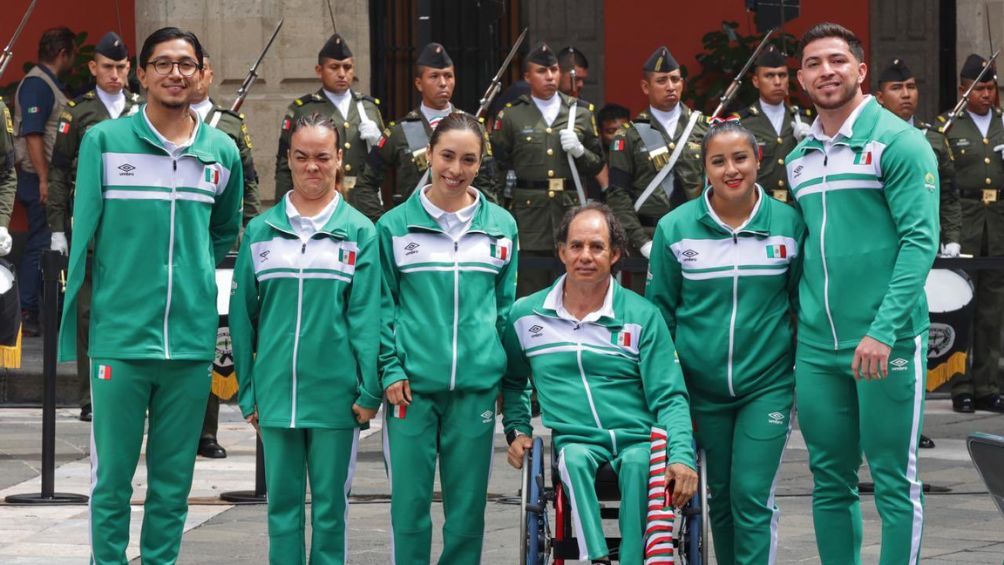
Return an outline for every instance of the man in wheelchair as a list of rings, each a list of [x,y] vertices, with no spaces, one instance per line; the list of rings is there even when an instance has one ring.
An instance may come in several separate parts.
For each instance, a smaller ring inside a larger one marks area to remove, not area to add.
[[[621,563],[642,564],[648,494],[650,434],[653,425],[668,432],[666,477],[675,507],[684,506],[698,488],[688,396],[672,340],[659,310],[636,293],[622,287],[610,274],[627,249],[627,235],[607,206],[591,204],[569,211],[557,233],[558,254],[567,271],[550,287],[520,300],[514,305],[502,339],[510,361],[502,389],[509,464],[521,469],[524,451],[532,444],[529,375],[533,376],[544,425],[552,430],[562,482],[569,496],[581,559],[599,563],[610,563],[594,485],[597,469],[608,462],[616,472],[622,498],[619,515],[621,542],[619,554]]]

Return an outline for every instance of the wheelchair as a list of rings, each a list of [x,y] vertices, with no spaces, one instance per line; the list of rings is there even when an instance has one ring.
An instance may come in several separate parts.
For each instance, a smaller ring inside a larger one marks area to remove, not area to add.
[[[551,445],[551,488],[546,487],[544,474],[545,460],[543,440],[538,437],[533,440],[532,447],[525,453],[522,470],[520,527],[519,531],[520,565],[564,565],[565,560],[577,560],[579,556],[578,544],[573,531],[570,502],[560,479],[556,453]],[[697,463],[699,479],[698,490],[685,507],[677,511],[677,525],[674,529],[675,563],[685,565],[704,565],[708,564],[709,523],[706,481],[706,469],[703,451],[697,450]],[[621,500],[616,474],[608,463],[597,469],[596,488],[597,496],[601,504],[601,519],[617,519],[619,509],[602,503]],[[618,561],[620,537],[607,537],[606,541],[612,561]],[[553,538],[548,506],[553,503],[554,527]]]

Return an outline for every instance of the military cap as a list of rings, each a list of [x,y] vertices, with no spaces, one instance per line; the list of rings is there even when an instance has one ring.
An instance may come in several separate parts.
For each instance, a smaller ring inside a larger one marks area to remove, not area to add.
[[[902,82],[914,78],[914,75],[901,58],[894,58],[880,73],[878,77],[878,82],[880,85],[887,82]]]
[[[439,69],[443,69],[454,65],[452,60],[442,45],[434,42],[426,45],[420,54],[416,61],[416,65],[421,66]]]
[[[643,67],[643,71],[648,72],[670,72],[679,68],[677,61],[673,57],[669,50],[664,46],[659,46],[646,61]]]
[[[122,38],[114,32],[109,32],[101,38],[95,48],[95,52],[116,61],[122,60],[128,58],[128,51]]]
[[[976,54],[970,54],[965,61],[960,72],[960,79],[976,80],[986,63],[986,59]],[[983,80],[986,81],[994,80],[995,74],[992,70],[991,72],[985,75]]]
[[[572,46],[567,46],[558,51],[558,57],[559,63],[564,71],[570,70],[573,66],[577,66],[585,68],[589,67],[588,61],[582,51]]]
[[[787,67],[787,61],[785,55],[778,50],[776,46],[772,45],[768,45],[759,55],[755,62],[755,66],[768,68]]]
[[[343,60],[353,57],[352,53],[348,45],[342,37],[338,33],[334,33],[328,40],[319,52],[319,58],[328,58],[338,60]]]
[[[553,51],[546,43],[541,42],[529,53],[526,59],[527,63],[532,63],[547,67],[550,67],[558,64],[558,60]]]

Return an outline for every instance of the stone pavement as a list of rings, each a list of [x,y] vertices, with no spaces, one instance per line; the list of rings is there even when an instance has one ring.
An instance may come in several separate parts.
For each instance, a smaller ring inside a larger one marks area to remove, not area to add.
[[[995,564],[1004,562],[1004,518],[995,508],[967,455],[964,439],[969,432],[980,431],[1004,435],[1004,416],[987,414],[963,415],[952,413],[948,400],[930,400],[926,402],[925,432],[936,440],[937,449],[921,451],[921,479],[950,491],[926,496],[926,524],[922,557],[926,563]],[[191,507],[179,564],[208,564],[265,563],[267,551],[265,506],[234,506],[218,501],[220,491],[252,488],[255,438],[233,407],[225,406],[221,415],[220,439],[231,455],[226,460],[198,460],[191,500]],[[81,564],[88,560],[86,506],[42,507],[18,507],[0,504],[0,562],[6,565]],[[375,427],[361,442],[350,515],[350,563],[389,564],[389,517],[388,488],[382,464],[379,428]],[[811,519],[810,480],[804,443],[796,429],[789,444],[777,493],[782,511],[778,563],[817,563]],[[39,491],[41,410],[35,409],[0,408],[0,496]],[[486,513],[485,564],[515,564],[518,509],[511,503],[517,490],[518,474],[506,465],[502,436],[496,436],[496,456]],[[77,410],[68,408],[57,411],[56,491],[87,493],[89,425],[76,420]],[[879,553],[879,522],[871,495],[864,495],[865,563],[877,563]],[[133,532],[129,556],[135,559],[145,484],[142,464],[134,481]],[[440,547],[441,505],[433,506],[435,548]],[[866,469],[861,478],[868,481]]]

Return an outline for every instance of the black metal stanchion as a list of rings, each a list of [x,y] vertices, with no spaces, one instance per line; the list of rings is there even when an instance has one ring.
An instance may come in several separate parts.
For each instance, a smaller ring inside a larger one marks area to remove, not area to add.
[[[261,440],[260,435],[256,435],[256,442],[255,485],[254,490],[248,491],[230,491],[221,493],[220,498],[225,501],[237,504],[262,504],[267,502],[267,491],[265,481],[264,452]]]
[[[57,251],[45,250],[41,256],[41,265],[43,280],[43,409],[41,492],[7,496],[5,500],[9,504],[86,504],[89,498],[84,495],[54,492],[55,445],[56,375],[59,322],[58,317],[58,306],[61,282],[60,275],[66,263],[65,257]]]

